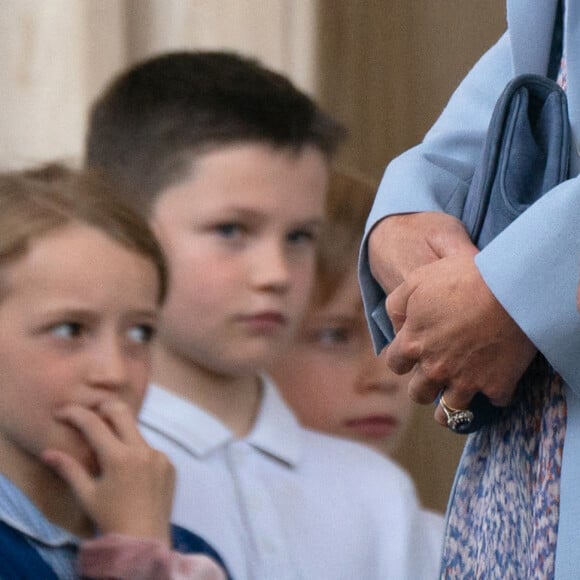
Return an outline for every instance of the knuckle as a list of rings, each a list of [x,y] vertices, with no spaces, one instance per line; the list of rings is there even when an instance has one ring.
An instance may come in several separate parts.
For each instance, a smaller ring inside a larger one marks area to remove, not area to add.
[[[422,353],[422,345],[419,340],[410,338],[407,333],[399,335],[396,339],[398,348],[398,355],[401,359],[417,361]]]
[[[165,454],[158,450],[153,450],[153,453],[156,461],[161,465],[169,466],[172,464],[171,463],[168,458]]]
[[[392,292],[387,295],[387,296],[385,300],[385,308],[387,313],[391,319],[394,314],[395,314],[394,309],[394,304],[393,304],[395,300],[394,293]]]
[[[448,381],[449,377],[449,368],[446,362],[442,361],[429,361],[422,364],[422,370],[427,380],[434,383],[439,384],[443,383]]]
[[[493,387],[485,389],[486,396],[498,406],[506,406],[511,399],[510,395],[506,393],[505,389],[502,388],[496,385],[493,386]]]
[[[408,390],[409,398],[414,402],[419,404],[423,404],[423,396],[421,391],[417,387],[411,386],[410,386]]]
[[[115,414],[120,414],[125,410],[125,406],[123,402],[114,398],[113,400],[109,400],[104,404],[104,408],[109,412]]]
[[[155,464],[158,469],[167,473],[175,472],[175,469],[172,463],[166,455],[160,451],[156,450],[152,450],[150,461]]]
[[[139,446],[138,450],[133,454],[139,462],[144,464],[151,463],[156,463],[156,453],[158,452],[153,451],[149,448],[144,446]]]
[[[434,387],[425,381],[417,380],[411,380],[409,384],[408,391],[409,397],[416,403],[423,405],[430,403],[437,397],[438,387]]]

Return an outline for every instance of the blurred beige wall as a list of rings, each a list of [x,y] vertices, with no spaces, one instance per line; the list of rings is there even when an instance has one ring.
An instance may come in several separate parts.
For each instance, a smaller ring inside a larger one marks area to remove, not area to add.
[[[505,0],[320,0],[318,7],[318,58],[319,82],[317,91],[323,103],[351,128],[352,138],[345,159],[375,177],[380,176],[387,161],[419,141],[441,111],[453,89],[482,53],[497,40],[505,28]]]
[[[103,87],[119,70],[147,56],[164,51],[192,48],[234,49],[259,58],[269,66],[287,74],[302,88],[312,93],[315,85],[315,24],[317,0],[0,0],[0,144],[0,167],[18,167],[54,158],[77,161],[82,151],[88,106]]]
[[[342,161],[376,178],[380,177],[388,161],[406,149],[418,143],[439,114],[457,84],[482,53],[497,40],[505,28],[505,0],[320,0],[318,16],[318,94],[321,102],[351,129],[351,138],[342,155]],[[421,499],[425,505],[441,511],[445,509],[454,474],[465,439],[453,434],[432,421],[433,407],[415,405],[412,423],[396,457],[415,479]]]

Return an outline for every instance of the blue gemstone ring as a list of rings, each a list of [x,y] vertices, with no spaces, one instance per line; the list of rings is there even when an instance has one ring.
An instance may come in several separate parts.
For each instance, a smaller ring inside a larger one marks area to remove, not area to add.
[[[468,409],[456,409],[447,405],[442,392],[439,400],[439,404],[446,415],[447,427],[455,433],[464,434],[469,432],[475,417],[473,412]]]

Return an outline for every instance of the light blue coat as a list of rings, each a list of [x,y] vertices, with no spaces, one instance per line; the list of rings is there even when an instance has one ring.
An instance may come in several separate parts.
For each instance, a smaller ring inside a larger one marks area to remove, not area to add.
[[[476,256],[476,263],[485,281],[502,305],[567,382],[568,423],[564,451],[561,490],[561,511],[556,562],[557,578],[578,578],[577,552],[580,545],[580,316],[575,308],[580,266],[580,98],[580,0],[567,0],[564,27],[568,74],[567,96],[573,139],[571,170],[572,178],[550,191]],[[508,30],[474,67],[456,90],[442,114],[421,143],[391,162],[387,168],[369,218],[361,253],[359,272],[366,312],[376,348],[381,349],[393,335],[384,308],[385,294],[370,274],[366,249],[366,237],[373,226],[385,216],[418,211],[442,211],[459,217],[472,175],[479,159],[491,113],[500,93],[511,78],[524,73],[546,74],[557,0],[507,0]]]

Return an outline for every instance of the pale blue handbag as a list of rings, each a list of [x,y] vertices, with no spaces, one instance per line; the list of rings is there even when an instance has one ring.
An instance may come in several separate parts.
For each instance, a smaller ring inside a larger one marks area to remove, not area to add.
[[[496,105],[491,120],[481,162],[476,170],[465,202],[462,219],[473,241],[481,249],[545,193],[567,178],[568,174],[570,143],[570,131],[568,119],[566,95],[556,82],[544,76],[530,74],[516,77],[505,88]]]
[[[515,77],[506,87],[500,97],[493,112],[481,160],[474,174],[465,202],[462,219],[474,243],[481,249],[545,193],[567,178],[568,174],[571,139],[568,117],[566,95],[558,84],[546,76],[528,74]],[[456,431],[466,434],[494,421],[498,411],[485,396],[479,393],[472,400],[470,407],[474,414],[474,422]]]

